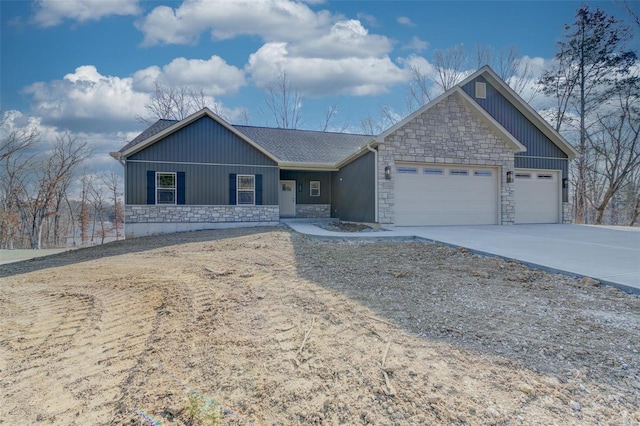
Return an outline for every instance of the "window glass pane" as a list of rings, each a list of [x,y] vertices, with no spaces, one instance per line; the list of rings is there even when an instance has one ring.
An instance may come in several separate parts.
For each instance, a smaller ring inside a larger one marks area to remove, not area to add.
[[[160,204],[175,204],[175,190],[165,189],[158,189],[157,194],[157,203]]]
[[[531,178],[531,174],[523,173],[516,173],[516,178],[519,179],[529,179]]]
[[[158,173],[157,178],[157,186],[163,188],[175,188],[175,174],[171,173]]]
[[[254,204],[254,195],[253,191],[239,191],[238,194],[238,204],[250,204],[250,205]]]
[[[310,184],[310,195],[315,197],[320,196],[320,182],[318,181],[311,181]]]
[[[553,175],[549,174],[539,174],[537,175],[538,179],[552,180],[553,179]]]
[[[443,169],[435,168],[425,168],[424,170],[424,174],[429,175],[443,175]]]
[[[475,170],[474,173],[475,176],[484,176],[488,177],[492,176],[492,172],[488,170]]]
[[[468,170],[458,169],[451,169],[449,173],[450,175],[459,176],[467,176],[468,174]]]
[[[397,170],[398,173],[417,174],[417,168],[411,167],[398,167]]]
[[[254,188],[254,176],[240,175],[238,177],[238,189],[241,190],[253,190]]]

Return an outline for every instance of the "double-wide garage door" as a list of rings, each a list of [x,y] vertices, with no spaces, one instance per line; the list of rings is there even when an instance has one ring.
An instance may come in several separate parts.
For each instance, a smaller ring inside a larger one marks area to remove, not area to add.
[[[560,192],[559,172],[550,170],[521,170],[515,169],[515,223],[520,224],[545,223],[558,223],[560,216]]]
[[[395,195],[395,223],[400,226],[445,225],[473,225],[498,223],[498,169],[479,166],[447,165],[427,165],[407,163],[396,165],[394,177]]]

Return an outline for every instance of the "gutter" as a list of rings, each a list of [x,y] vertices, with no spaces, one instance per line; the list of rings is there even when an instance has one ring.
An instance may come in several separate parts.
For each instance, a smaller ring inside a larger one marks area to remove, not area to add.
[[[121,153],[119,152],[109,152],[109,155],[116,160],[124,167],[125,163],[125,162]]]
[[[379,216],[378,212],[379,208],[378,201],[378,189],[379,185],[378,178],[378,151],[372,148],[371,143],[375,141],[371,139],[366,145],[367,150],[374,153],[374,160],[375,164],[374,169],[374,180],[375,188],[374,186],[375,210],[374,208],[375,216],[375,223],[379,223]]]

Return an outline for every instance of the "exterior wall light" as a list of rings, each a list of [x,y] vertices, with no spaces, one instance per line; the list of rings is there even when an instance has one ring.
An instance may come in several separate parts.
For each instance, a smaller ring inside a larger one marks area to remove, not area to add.
[[[562,187],[563,189],[567,189],[569,186],[569,182],[568,178],[563,178],[562,181]]]
[[[385,179],[390,180],[391,178],[391,166],[386,166],[384,170],[385,178]]]
[[[303,191],[303,187],[302,183],[299,183],[298,186],[298,191],[301,192]]]
[[[513,172],[511,171],[507,171],[506,174],[506,179],[507,183],[513,183]]]

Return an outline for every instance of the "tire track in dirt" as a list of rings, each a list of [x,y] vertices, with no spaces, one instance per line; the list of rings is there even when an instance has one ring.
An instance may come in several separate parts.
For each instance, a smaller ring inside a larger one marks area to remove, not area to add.
[[[118,397],[121,393],[121,384],[135,363],[135,357],[140,352],[149,333],[148,319],[154,312],[143,312],[148,309],[145,293],[123,289],[113,291],[114,280],[104,288],[85,281],[83,285],[69,286],[54,292],[46,283],[31,284],[29,292],[22,292],[14,298],[20,309],[6,314],[9,319],[3,324],[7,331],[7,369],[2,371],[0,384],[7,401],[0,410],[0,418],[10,424],[24,424],[24,422],[49,421],[59,424],[98,424],[112,418]]]

